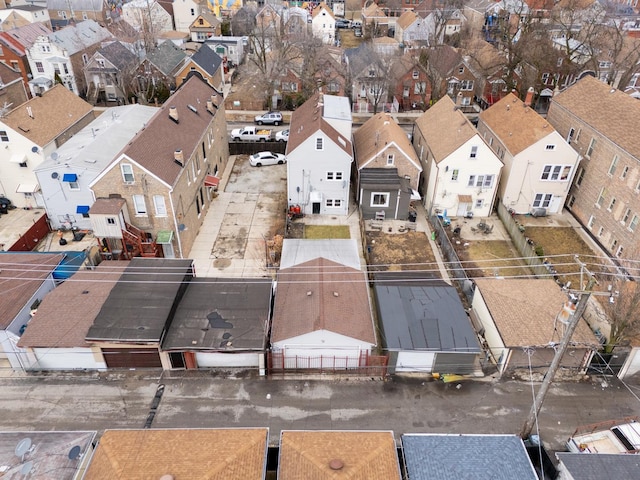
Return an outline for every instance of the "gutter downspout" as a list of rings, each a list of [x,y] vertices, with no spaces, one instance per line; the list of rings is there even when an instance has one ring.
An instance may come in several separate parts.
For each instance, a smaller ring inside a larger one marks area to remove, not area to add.
[[[172,192],[173,194],[173,190],[172,188],[169,192],[169,197],[170,201],[173,220],[176,233],[176,237],[178,245],[179,257],[181,259],[183,259],[182,244],[181,246],[180,232],[178,228],[176,217],[176,214],[173,201]]]

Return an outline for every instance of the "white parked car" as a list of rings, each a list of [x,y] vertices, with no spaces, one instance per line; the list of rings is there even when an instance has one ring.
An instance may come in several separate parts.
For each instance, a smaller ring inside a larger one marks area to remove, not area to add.
[[[275,136],[275,140],[281,142],[287,142],[289,137],[289,129],[288,129],[277,132]]]
[[[268,151],[264,151],[253,154],[249,158],[249,162],[251,166],[255,166],[260,167],[264,165],[269,165],[282,164],[286,163],[286,159],[284,155]]]

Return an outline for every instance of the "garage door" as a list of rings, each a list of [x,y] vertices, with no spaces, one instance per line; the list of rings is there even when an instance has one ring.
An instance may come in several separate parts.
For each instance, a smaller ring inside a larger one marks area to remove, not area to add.
[[[448,353],[437,353],[434,366],[434,372],[444,374],[469,374],[474,372],[475,368],[475,361],[478,355],[474,354]]]
[[[103,348],[102,351],[104,355],[105,361],[108,368],[162,368],[159,352],[156,348],[142,349],[135,349]]]

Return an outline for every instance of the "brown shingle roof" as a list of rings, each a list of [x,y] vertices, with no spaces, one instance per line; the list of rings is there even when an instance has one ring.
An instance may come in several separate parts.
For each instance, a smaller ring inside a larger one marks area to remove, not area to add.
[[[293,267],[279,270],[272,330],[272,341],[276,342],[320,330],[326,330],[375,345],[375,338],[367,289],[364,272],[322,258],[318,258]]]
[[[85,337],[89,328],[93,323],[105,300],[129,262],[112,261],[102,263],[94,271],[86,270],[80,270],[62,284],[47,295],[39,306],[19,342],[19,347],[38,347],[61,348],[86,347]]]
[[[568,298],[552,279],[476,279],[476,283],[494,321],[506,347],[538,346],[545,346],[552,341],[556,342],[560,340],[558,332],[554,330],[556,326],[556,319]],[[598,345],[598,341],[585,322],[580,321],[572,338],[572,342],[591,345]]]
[[[142,131],[125,148],[122,153],[153,173],[172,187],[179,177],[182,169],[174,160],[174,154],[176,150],[181,149],[185,159],[191,158],[194,152],[199,146],[205,132],[212,120],[212,115],[206,110],[206,103],[216,91],[196,76],[192,76],[184,83],[175,94],[170,97]],[[175,107],[178,113],[179,123],[174,122],[169,116],[170,107]],[[189,105],[196,108],[197,114],[190,109]],[[215,114],[225,114],[223,109]],[[219,94],[216,98],[221,99]]]
[[[93,107],[62,85],[58,84],[46,92],[41,96],[37,96],[8,113],[2,120],[7,126],[19,132],[38,146],[46,146],[56,138],[91,112]]]
[[[327,6],[326,3],[322,2],[315,7],[312,12],[312,17],[314,18],[318,15],[324,10],[325,11],[333,18],[335,18],[332,9]]]
[[[384,150],[389,144],[394,143],[419,167],[420,163],[415,151],[404,131],[388,113],[378,113],[365,122],[354,134],[354,146],[356,155],[356,159],[359,168],[374,157],[378,153]]]
[[[91,205],[89,213],[94,214],[115,215],[119,214],[123,207],[126,203],[125,199],[121,198],[99,198]]]
[[[528,107],[511,92],[488,109],[480,113],[480,121],[489,127],[498,137],[512,155],[516,155],[535,143],[553,133],[555,129],[541,116],[535,112],[532,108]]]
[[[43,282],[53,271],[64,258],[63,254],[6,253],[1,253],[0,258],[0,298],[0,329],[5,330],[18,314],[32,298]]]
[[[587,76],[552,99],[551,110],[560,106],[567,110],[605,136],[635,157],[640,160],[640,102],[636,99],[590,76]]]
[[[392,480],[401,478],[397,457],[396,446],[392,432],[358,431],[283,431],[281,435],[278,477],[290,480],[318,480],[342,478],[353,480],[364,480],[377,479]],[[340,468],[336,469],[329,466],[333,460]]]
[[[287,144],[287,154],[293,151],[312,135],[319,130],[323,131],[334,143],[344,150],[347,154],[352,155],[353,149],[350,139],[342,136],[328,122],[323,119],[324,106],[323,101],[323,95],[316,92],[306,102],[293,112],[290,124],[290,135]],[[340,138],[344,139],[344,144],[338,140]]]
[[[404,29],[405,29],[416,21],[420,17],[413,11],[408,10],[403,13],[396,21],[396,25]]]
[[[455,105],[453,101],[446,95],[433,106],[419,117],[416,120],[415,124],[425,138],[427,143],[433,154],[436,162],[440,162],[462,145],[476,135],[477,131],[466,117]]]
[[[268,429],[264,428],[254,429],[186,429],[164,430],[155,429],[133,430],[107,430],[101,438],[85,476],[85,480],[108,480],[121,479],[134,480],[159,479],[164,475],[172,475],[174,479],[205,480],[263,480],[265,473]]]
[[[462,55],[453,47],[446,45],[441,45],[425,50],[428,59],[428,63],[443,77],[447,77],[455,67],[459,65],[463,60]]]

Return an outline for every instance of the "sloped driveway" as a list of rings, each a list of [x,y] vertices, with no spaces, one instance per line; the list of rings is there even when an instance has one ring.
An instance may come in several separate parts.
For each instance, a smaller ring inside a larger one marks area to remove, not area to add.
[[[265,242],[284,229],[284,212],[286,204],[286,165],[267,166],[259,168],[250,166],[246,154],[233,158],[233,166],[227,169],[221,183],[224,188],[214,200],[192,249],[190,256],[195,260],[197,276],[220,277],[248,277],[265,276],[269,274],[266,268]]]

